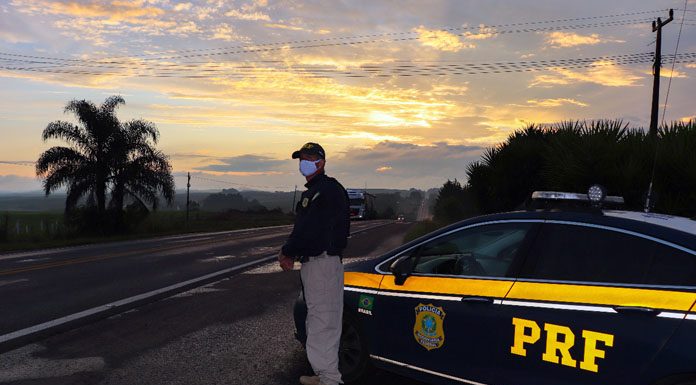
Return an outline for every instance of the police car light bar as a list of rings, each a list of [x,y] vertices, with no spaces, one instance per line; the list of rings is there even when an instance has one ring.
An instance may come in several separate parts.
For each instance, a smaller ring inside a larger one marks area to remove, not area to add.
[[[585,201],[589,203],[590,199],[587,194],[573,193],[565,192],[543,191],[536,191],[532,193],[532,200],[562,200]],[[623,197],[615,196],[604,196],[603,202],[621,204],[625,203]]]

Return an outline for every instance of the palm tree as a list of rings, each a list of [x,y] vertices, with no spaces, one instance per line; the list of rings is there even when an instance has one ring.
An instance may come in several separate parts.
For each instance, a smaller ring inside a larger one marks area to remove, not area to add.
[[[109,207],[114,208],[120,217],[122,213],[125,195],[144,205],[146,201],[156,210],[158,203],[158,192],[162,193],[168,202],[172,201],[174,194],[174,185],[167,156],[154,148],[150,141],[156,144],[159,135],[153,123],[137,120],[121,124],[115,114],[116,107],[126,102],[121,96],[110,96],[99,108],[87,100],[73,100],[66,105],[65,112],[73,113],[78,121],[77,125],[63,121],[50,122],[43,133],[43,140],[61,139],[69,143],[68,147],[56,146],[49,149],[42,154],[37,162],[36,169],[37,176],[44,178],[43,185],[46,196],[63,186],[67,189],[66,212],[71,211],[84,196],[95,202],[98,217],[102,219],[106,211],[107,193],[111,189],[111,200]]]
[[[161,192],[167,202],[171,203],[174,197],[174,183],[171,173],[171,167],[165,154],[153,147],[150,143],[156,144],[159,138],[159,133],[155,125],[150,122],[142,120],[133,120],[123,125],[112,147],[115,161],[113,165],[114,170],[112,196],[110,206],[121,210],[124,204],[124,200],[127,196],[142,207],[152,206],[155,210],[159,204],[159,196],[157,192]]]

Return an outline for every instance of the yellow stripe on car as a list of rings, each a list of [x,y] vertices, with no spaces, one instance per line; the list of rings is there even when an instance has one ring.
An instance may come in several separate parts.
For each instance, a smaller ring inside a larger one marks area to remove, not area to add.
[[[505,300],[523,300],[553,302],[615,306],[629,306],[680,311],[689,311],[696,300],[696,293],[653,289],[630,288],[588,285],[561,284],[530,282],[523,282],[517,281]]]
[[[503,298],[510,289],[513,283],[512,281],[504,281],[462,278],[411,276],[406,280],[404,285],[396,285],[393,276],[386,276],[382,282],[381,290],[397,291],[404,292],[435,293],[448,295],[477,296],[499,298]]]
[[[385,275],[379,274],[366,273],[356,272],[344,272],[344,286],[354,286],[373,289],[379,289],[380,283]]]

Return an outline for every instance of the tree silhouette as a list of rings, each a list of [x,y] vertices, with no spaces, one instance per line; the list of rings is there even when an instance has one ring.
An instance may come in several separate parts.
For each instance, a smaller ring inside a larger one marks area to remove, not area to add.
[[[473,194],[479,210],[484,214],[519,209],[534,190],[545,190],[583,192],[592,184],[602,184],[610,195],[624,196],[626,209],[643,210],[647,190],[654,172],[655,211],[665,213],[693,217],[696,211],[696,122],[674,122],[659,129],[656,140],[641,129],[630,128],[628,124],[619,120],[594,120],[590,121],[566,121],[555,124],[539,125],[532,124],[510,135],[507,140],[487,150],[479,161],[470,164],[467,168],[468,184],[464,187]]]
[[[155,149],[159,134],[154,124],[139,119],[122,124],[115,115],[116,108],[126,102],[121,96],[110,96],[99,108],[87,100],[73,100],[66,105],[65,112],[74,114],[78,121],[78,125],[63,121],[55,121],[48,124],[42,135],[44,141],[51,139],[61,139],[68,142],[69,146],[55,146],[45,151],[39,158],[36,165],[37,176],[44,178],[43,186],[46,196],[63,186],[67,189],[66,213],[75,208],[82,198],[87,197],[87,203],[95,206],[98,220],[104,218],[107,206],[107,193],[111,192],[110,208],[115,210],[118,218],[122,218],[124,198],[128,196],[145,208],[148,203],[156,210],[160,192],[170,204],[174,196],[174,184],[167,156]]]

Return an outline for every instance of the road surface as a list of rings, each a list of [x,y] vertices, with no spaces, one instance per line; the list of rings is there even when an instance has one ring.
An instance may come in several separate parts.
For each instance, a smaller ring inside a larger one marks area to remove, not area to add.
[[[302,349],[293,337],[292,306],[300,287],[298,271],[282,272],[273,263],[179,294],[42,340],[0,355],[0,383],[23,384],[245,384],[296,384],[299,376],[310,372]],[[41,294],[25,293],[15,287],[13,293],[40,302],[43,294],[55,299],[62,295],[51,295],[52,290],[63,293],[65,306],[79,308],[104,301],[161,285],[243,262],[255,255],[264,256],[275,252],[289,230],[276,228],[234,233],[211,234],[108,245],[100,253],[93,247],[80,248],[79,255],[62,252],[49,254],[16,255],[2,260],[2,272],[18,268],[20,259],[38,259],[26,263],[34,268],[0,276],[1,305],[13,303],[16,309],[23,312],[42,307],[31,304],[22,307],[19,300],[3,294],[12,286],[40,288]],[[377,256],[399,245],[410,224],[362,222],[353,224],[353,231],[380,225],[370,230],[354,235],[349,241],[345,262]],[[15,327],[67,313],[60,304],[35,315],[12,316]],[[378,372],[369,385],[396,383],[406,385],[421,384],[384,372]],[[146,283],[149,271],[158,284]],[[81,285],[97,283],[96,291]],[[65,279],[70,280],[63,289],[60,284]],[[84,259],[97,256],[101,257],[88,262]],[[99,301],[91,298],[101,294]]]

